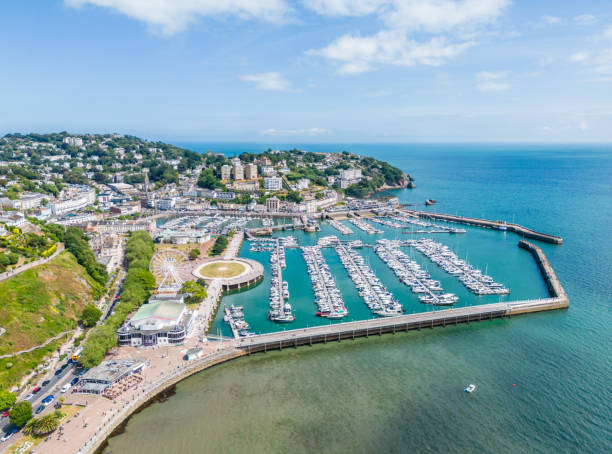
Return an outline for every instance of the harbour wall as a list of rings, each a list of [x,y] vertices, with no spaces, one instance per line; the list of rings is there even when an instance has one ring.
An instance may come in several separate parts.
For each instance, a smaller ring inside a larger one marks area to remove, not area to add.
[[[517,224],[500,221],[492,221],[483,219],[468,217],[446,214],[404,209],[403,211],[421,218],[430,219],[441,220],[449,222],[471,225],[499,230],[505,227],[507,231],[511,231],[524,237],[534,239],[553,244],[562,244],[563,240],[561,237],[539,232]]]
[[[239,340],[238,348],[245,350],[248,354],[270,350],[343,340],[404,331],[474,322],[537,312],[569,308],[569,299],[542,249],[522,239],[518,244],[519,247],[528,251],[534,256],[550,294],[549,298],[511,302],[504,302],[410,314],[393,317],[332,324],[323,326],[265,334]]]

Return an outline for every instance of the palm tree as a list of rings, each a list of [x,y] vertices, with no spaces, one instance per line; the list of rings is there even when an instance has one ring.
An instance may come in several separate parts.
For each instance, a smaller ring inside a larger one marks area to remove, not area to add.
[[[55,414],[48,414],[38,419],[35,429],[35,433],[38,435],[44,435],[49,433],[55,430],[59,426],[60,420]]]
[[[28,422],[24,428],[24,433],[31,435],[41,436],[49,433],[55,430],[59,425],[60,421],[60,417],[54,413],[50,413],[37,419],[32,419]]]

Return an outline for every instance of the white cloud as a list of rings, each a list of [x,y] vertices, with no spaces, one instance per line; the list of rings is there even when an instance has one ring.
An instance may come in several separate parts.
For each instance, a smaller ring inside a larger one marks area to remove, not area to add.
[[[325,134],[329,132],[327,129],[321,128],[297,129],[282,129],[271,128],[260,131],[260,134],[264,135],[279,136],[312,136]]]
[[[269,91],[277,91],[294,92],[298,91],[293,88],[291,82],[287,80],[284,76],[276,72],[268,72],[266,73],[249,74],[240,76],[241,80],[254,83],[257,89]]]
[[[612,81],[612,48],[609,48],[596,53],[588,52],[579,52],[572,55],[569,59],[570,62],[579,63],[586,67],[586,69],[597,76],[590,81],[603,82],[607,82]]]
[[[609,79],[612,75],[612,49],[607,49],[597,55],[592,59],[593,66],[593,71],[598,74]]]
[[[370,14],[376,11],[382,6],[388,3],[390,3],[389,0],[303,0],[302,3],[308,8],[321,15],[332,16],[358,16]]]
[[[475,44],[474,40],[455,36],[466,31],[473,32],[477,26],[495,21],[509,4],[510,0],[303,0],[304,5],[320,14],[335,16],[352,16],[376,14],[385,25],[384,29],[372,35],[346,34],[338,38],[322,49],[313,49],[306,53],[312,56],[320,56],[337,65],[339,74],[352,75],[374,70],[379,65],[384,64],[402,66],[427,65],[438,66],[459,55]],[[411,33],[419,33],[418,41],[412,37]]]
[[[609,26],[604,30],[603,35],[606,39],[612,40],[612,26]]]
[[[147,24],[167,35],[171,35],[183,31],[200,17],[230,15],[245,19],[257,19],[269,21],[282,21],[290,9],[284,0],[65,0],[66,5],[74,7],[81,7],[87,5],[109,8]]]
[[[461,1],[445,0],[397,0],[393,2],[395,7],[385,14],[385,19],[391,27],[414,30],[421,30],[435,33],[449,31],[461,27],[472,27],[476,25],[493,22],[500,16],[505,8],[511,3],[507,0],[465,0]]]
[[[495,72],[487,71],[482,71],[475,75],[478,82],[476,86],[479,91],[486,92],[496,92],[508,90],[510,87],[506,80],[508,73],[504,71]]]
[[[410,66],[419,65],[438,66],[463,52],[473,44],[472,42],[451,43],[444,37],[435,37],[425,42],[419,42],[409,39],[406,34],[399,31],[381,31],[374,35],[364,37],[351,35],[344,35],[323,49],[308,52],[312,55],[318,55],[340,65],[338,72],[342,74],[357,74],[372,70],[374,64],[389,64],[401,66]]]
[[[593,15],[589,14],[582,14],[575,17],[574,16],[574,21],[579,25],[591,25],[597,22],[597,18]]]
[[[499,17],[504,9],[510,4],[510,0],[303,0],[303,4],[308,8],[322,15],[337,16],[358,16],[377,13],[389,28],[412,30],[421,30],[434,33],[451,30],[457,27],[476,25],[493,21]]]
[[[547,15],[546,14],[543,18],[544,22],[548,24],[554,25],[559,24],[562,22],[562,19],[559,17]]]
[[[585,121],[584,120],[580,122],[578,126],[580,130],[584,132],[585,131],[589,130],[590,128],[589,124]]]
[[[588,60],[590,57],[590,52],[585,51],[581,51],[573,54],[569,57],[569,61],[572,62],[582,62]]]

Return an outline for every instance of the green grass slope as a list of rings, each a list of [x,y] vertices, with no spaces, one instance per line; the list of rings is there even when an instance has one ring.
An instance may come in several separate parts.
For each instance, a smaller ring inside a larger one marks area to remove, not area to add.
[[[102,287],[89,276],[83,267],[78,264],[73,255],[68,252],[64,252],[45,264],[35,267],[7,280],[0,282],[0,326],[7,330],[0,338],[0,355],[16,352],[41,344],[50,338],[64,331],[75,328],[79,317],[84,307],[101,295]]]

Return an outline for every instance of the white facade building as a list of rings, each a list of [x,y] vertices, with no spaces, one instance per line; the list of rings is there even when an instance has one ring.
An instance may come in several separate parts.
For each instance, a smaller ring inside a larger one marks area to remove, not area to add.
[[[79,147],[83,146],[83,141],[81,138],[77,137],[66,137],[63,139],[63,143],[68,145],[70,146]]]
[[[223,165],[221,168],[221,180],[230,180],[231,178],[231,173],[232,167],[228,165]]]
[[[278,177],[269,177],[264,179],[265,185],[265,190],[276,191],[278,191],[282,189],[282,185],[283,183],[282,178]]]
[[[258,178],[257,177],[257,165],[250,163],[245,166],[245,178],[249,180]]]

